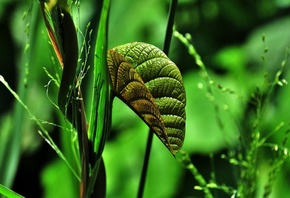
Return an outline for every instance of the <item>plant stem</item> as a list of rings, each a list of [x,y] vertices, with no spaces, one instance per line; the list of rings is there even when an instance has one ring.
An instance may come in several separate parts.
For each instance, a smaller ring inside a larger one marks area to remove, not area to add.
[[[148,135],[146,149],[143,164],[141,176],[139,184],[138,193],[137,197],[140,198],[142,198],[145,186],[146,177],[148,168],[150,154],[153,140],[153,130],[150,129]],[[172,0],[171,3],[169,11],[168,19],[165,37],[163,49],[163,52],[167,55],[168,55],[170,47],[171,40],[173,31],[173,27],[174,23],[175,12],[178,2],[178,0]]]
[[[145,154],[144,159],[142,170],[141,176],[139,184],[138,194],[137,196],[138,198],[142,198],[145,186],[146,177],[148,168],[150,154],[153,140],[153,130],[149,130],[149,132],[147,142]]]
[[[167,26],[165,38],[164,42],[163,51],[167,56],[169,53],[169,52],[171,41],[173,30],[174,21],[176,8],[178,3],[178,0],[172,0],[171,2],[170,9],[169,13]]]

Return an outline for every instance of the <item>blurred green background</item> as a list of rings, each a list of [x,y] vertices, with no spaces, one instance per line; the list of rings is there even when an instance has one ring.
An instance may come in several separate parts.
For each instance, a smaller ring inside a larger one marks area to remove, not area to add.
[[[190,33],[192,37],[192,42],[206,65],[211,81],[212,96],[207,89],[209,83],[203,77],[198,66],[178,39],[173,37],[169,56],[179,67],[183,75],[187,99],[187,117],[186,136],[183,149],[190,153],[193,162],[207,180],[212,179],[212,172],[216,174],[216,182],[237,188],[238,175],[235,166],[219,156],[240,146],[240,137],[249,137],[254,120],[252,94],[257,93],[258,87],[263,96],[267,94],[266,77],[271,83],[276,73],[280,68],[290,41],[290,0],[245,0],[241,1],[223,0],[179,0],[175,21],[176,28],[181,34]],[[37,1],[0,0],[0,73],[23,100],[37,118],[59,125],[56,109],[50,101],[55,101],[57,90],[54,86],[49,84],[49,78],[42,67],[54,74],[55,55],[50,45]],[[69,179],[73,176],[64,163],[37,133],[38,128],[2,84],[0,85],[0,183],[9,186],[18,193],[28,197],[78,197],[73,189],[78,187]],[[136,115],[116,98],[113,105],[112,130],[103,153],[107,177],[107,197],[136,197],[147,137],[148,128]],[[143,1],[129,0],[123,1],[111,0],[108,43],[109,48],[122,44],[135,41],[143,41],[154,45],[162,49],[164,41],[168,9],[171,2],[151,0]],[[203,193],[193,189],[197,184],[192,175],[179,164],[155,137],[153,145],[144,197],[203,197]],[[285,137],[285,132],[289,127],[289,85],[275,87],[264,108],[260,123],[261,136],[267,136],[282,122],[286,123],[270,137],[267,141],[280,145]],[[95,10],[94,1],[82,0],[79,9],[74,9],[75,22],[80,31],[77,35],[82,41],[87,23],[92,20]],[[271,197],[288,197],[290,190],[290,164],[287,160],[277,178]],[[266,181],[272,155],[262,150],[259,156],[259,173],[257,197],[262,197],[263,188]],[[64,149],[65,136],[58,126],[44,124],[59,146]],[[288,61],[281,77],[289,81],[290,77]],[[214,193],[215,197],[231,197],[217,189]],[[231,91],[223,91],[222,88],[226,88]],[[265,41],[261,40],[264,34]]]

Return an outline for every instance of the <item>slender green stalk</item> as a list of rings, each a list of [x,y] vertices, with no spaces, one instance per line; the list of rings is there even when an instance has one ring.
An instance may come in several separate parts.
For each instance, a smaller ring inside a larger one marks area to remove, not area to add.
[[[173,28],[175,15],[176,7],[177,9],[178,0],[172,0],[170,8],[170,12],[169,13],[167,26],[165,38],[163,49],[163,51],[167,56],[169,53],[169,52],[171,41],[172,36],[173,32]]]
[[[201,190],[204,192],[204,196],[207,198],[213,198],[213,196],[210,190],[204,177],[200,174],[198,170],[194,165],[191,160],[190,156],[189,155],[186,151],[180,151],[176,156],[177,160],[180,162],[182,166],[189,170],[194,177],[196,181],[197,181],[199,186],[197,186],[193,187],[197,190]]]
[[[142,198],[143,196],[145,186],[146,178],[148,167],[150,155],[153,139],[153,130],[149,130],[146,148],[143,164],[139,185],[137,198]],[[178,0],[172,0],[171,3],[168,18],[167,26],[164,44],[163,48],[163,52],[167,55],[168,55],[170,47],[171,40],[173,31],[174,20],[176,8],[178,3]]]
[[[142,198],[145,186],[146,177],[148,168],[150,153],[151,153],[151,149],[153,140],[153,132],[154,131],[150,130],[149,131],[147,142],[145,154],[144,159],[141,175],[141,180],[140,178],[138,193],[137,197],[140,198]]]

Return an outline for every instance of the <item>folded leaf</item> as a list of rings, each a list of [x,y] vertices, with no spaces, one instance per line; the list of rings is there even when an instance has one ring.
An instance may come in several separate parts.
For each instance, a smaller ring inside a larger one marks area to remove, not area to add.
[[[165,127],[163,122],[158,108],[151,93],[144,83],[142,79],[131,64],[120,54],[112,50],[108,51],[107,61],[112,84],[112,86],[117,97],[118,97],[122,100],[140,116],[150,128],[152,128],[157,135],[160,139],[171,152],[173,152],[169,142]]]
[[[125,58],[137,72],[153,97],[156,105],[161,116],[162,122],[164,123],[165,129],[161,127],[162,133],[155,131],[157,135],[174,155],[181,149],[184,140],[185,132],[185,110],[186,100],[184,87],[181,74],[177,66],[158,48],[152,45],[140,42],[135,42],[133,43],[125,44],[112,49],[112,50],[122,54]],[[129,73],[124,73],[123,68],[129,63],[123,63],[123,66],[115,71],[110,71],[111,75],[115,72],[116,80],[112,83],[115,88],[116,93],[125,92],[129,93],[121,93],[129,98],[124,100],[125,103],[132,103],[133,99],[128,96],[133,94],[140,98],[147,94],[141,93],[141,88],[132,89],[139,83],[132,67]],[[141,108],[141,111],[135,110],[138,115],[142,114],[142,108],[147,109],[146,104],[142,103],[140,104],[136,104],[137,108]],[[170,149],[162,139],[169,139]],[[130,83],[125,88],[120,85],[120,83],[124,86],[123,84]],[[151,128],[150,123],[146,122]],[[158,136],[162,135],[162,138]]]

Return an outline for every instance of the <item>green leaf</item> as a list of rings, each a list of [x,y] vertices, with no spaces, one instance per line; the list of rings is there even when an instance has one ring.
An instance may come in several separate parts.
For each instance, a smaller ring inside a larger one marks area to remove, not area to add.
[[[183,144],[185,133],[185,110],[186,100],[184,87],[181,74],[177,66],[158,48],[152,45],[140,42],[134,42],[113,48],[113,50],[123,55],[128,60],[136,70],[136,72],[140,75],[153,97],[160,113],[166,129],[163,133],[167,136],[170,144],[169,150],[170,150],[174,156],[181,148]],[[157,135],[166,146],[167,145],[160,133],[155,130]],[[136,113],[140,115],[141,111]],[[152,128],[153,124],[148,126]],[[130,101],[125,102],[129,103]]]
[[[67,118],[71,121],[72,119],[72,110],[70,104],[72,97],[72,90],[76,77],[76,72],[78,56],[78,47],[76,29],[72,17],[70,13],[67,9],[67,5],[65,1],[61,1],[56,4],[52,1],[48,1],[47,3],[43,2],[40,2],[42,12],[47,31],[51,41],[52,45],[57,56],[61,66],[62,66],[63,70],[59,91],[58,98],[58,104],[60,109]]]
[[[63,67],[63,60],[64,54],[63,50],[61,34],[60,35],[61,30],[61,27],[59,17],[59,8],[52,3],[56,3],[52,1],[48,2],[41,1],[40,4],[41,9],[46,28],[53,47],[59,61],[62,67]]]
[[[103,150],[104,145],[106,136],[110,129],[111,107],[110,109],[111,103],[109,91],[109,77],[107,69],[106,57],[107,49],[107,28],[110,0],[106,0],[99,4],[102,8],[101,12],[100,21],[97,28],[97,36],[95,48],[94,71],[93,87],[93,91],[91,101],[90,116],[88,133],[89,139],[93,144],[93,150],[99,159]]]
[[[64,61],[63,65],[63,72],[61,80],[58,98],[59,108],[60,108],[66,117],[68,113],[69,113],[67,108],[66,105],[68,105],[71,99],[71,90],[73,85],[76,78],[76,72],[78,56],[78,48],[76,30],[71,16],[70,13],[65,10],[61,10],[62,17],[61,21],[61,25],[63,45],[64,54],[63,61]]]
[[[20,195],[8,188],[0,184],[0,194],[1,194],[8,198],[24,198],[24,197]]]
[[[98,181],[97,177],[100,169],[102,172],[102,160],[101,156],[104,148],[105,142],[109,133],[111,124],[111,115],[112,105],[110,96],[109,83],[109,75],[107,69],[106,57],[107,49],[107,39],[108,19],[110,3],[110,0],[105,0],[103,1],[97,1],[97,9],[100,12],[96,12],[96,32],[97,32],[94,56],[94,69],[92,87],[91,104],[89,114],[89,120],[88,137],[92,147],[91,150],[92,152],[90,157],[91,169],[87,193],[86,192],[86,197],[104,197],[105,191],[105,186],[106,184],[104,180]]]
[[[82,193],[86,193],[86,188],[89,175],[89,165],[88,163],[89,159],[87,129],[87,125],[82,97],[82,93],[79,87],[75,86],[77,83],[76,72],[78,60],[78,46],[76,30],[72,17],[67,8],[67,5],[64,0],[55,5],[53,1],[48,1],[47,3],[41,2],[41,9],[43,14],[44,20],[50,39],[63,70],[58,95],[58,105],[63,114],[73,125],[78,133],[79,149],[82,169],[81,184]],[[48,21],[49,15],[52,22]]]

